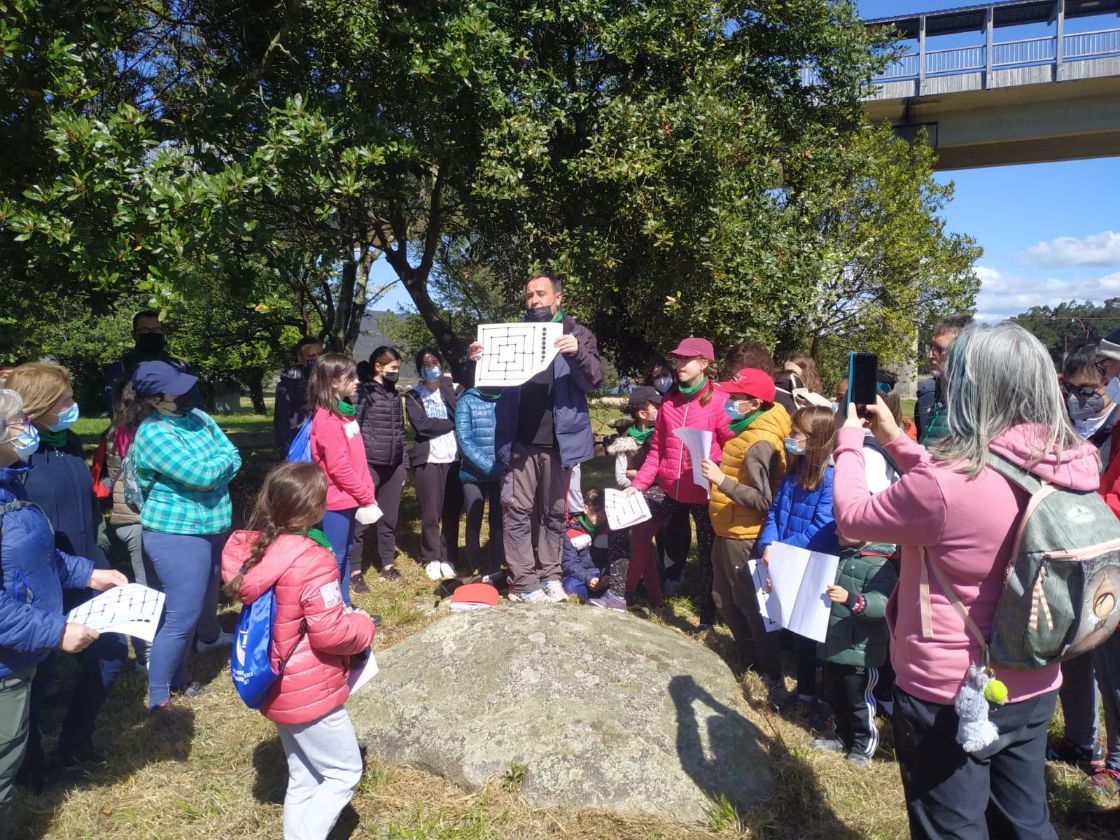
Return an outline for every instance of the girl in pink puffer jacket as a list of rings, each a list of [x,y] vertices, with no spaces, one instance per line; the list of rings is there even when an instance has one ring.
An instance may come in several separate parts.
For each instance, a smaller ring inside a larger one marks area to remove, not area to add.
[[[322,520],[327,492],[327,479],[318,464],[288,461],[270,471],[257,498],[249,529],[232,533],[222,555],[222,572],[228,594],[250,604],[274,587],[276,607],[271,656],[274,668],[281,671],[260,711],[276,724],[288,760],[289,776],[284,807],[284,838],[325,838],[354,792],[363,772],[357,739],[344,705],[349,693],[347,682],[351,655],[368,652],[374,633],[373,619],[363,611],[347,609],[342,600],[337,564],[327,539],[314,525]]]

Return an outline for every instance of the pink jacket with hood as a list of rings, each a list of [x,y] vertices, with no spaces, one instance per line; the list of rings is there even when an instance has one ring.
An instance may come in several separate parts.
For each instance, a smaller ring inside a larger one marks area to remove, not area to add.
[[[710,380],[705,391],[689,399],[676,388],[663,398],[655,425],[648,454],[631,484],[640,491],[645,491],[656,483],[672,498],[686,504],[708,504],[707,487],[698,485],[692,480],[692,465],[687,449],[672,430],[679,428],[691,428],[713,432],[709,458],[718,464],[721,460],[723,443],[735,436],[729,425],[730,421],[724,411],[725,395],[715,392],[707,406],[701,404],[702,394],[712,389]]]
[[[375,503],[375,490],[370,473],[360,427],[356,418],[346,418],[321,407],[316,410],[312,423],[310,444],[312,460],[321,466],[328,479],[327,511],[347,510]]]
[[[891,658],[900,688],[919,699],[940,704],[952,705],[969,666],[981,662],[981,649],[941,589],[931,567],[928,577],[933,637],[923,637],[920,603],[921,569],[919,547],[924,547],[929,565],[937,567],[986,638],[990,638],[992,622],[1011,557],[1016,527],[1027,503],[1027,494],[990,467],[973,477],[955,471],[951,464],[934,460],[927,450],[902,433],[885,448],[905,474],[897,483],[873,496],[868,493],[863,463],[863,429],[841,428],[835,453],[834,510],[838,530],[847,538],[902,544],[900,580],[888,603],[887,618],[891,633]],[[991,441],[991,450],[1059,487],[1080,491],[1095,491],[1100,477],[1095,448],[1087,443],[1028,467],[1032,453],[1030,427],[1022,424],[1007,430]],[[1055,689],[1062,683],[1059,664],[1035,670],[1018,670],[992,663],[998,677],[1008,686],[1009,702],[1021,701]]]
[[[343,706],[349,694],[347,683],[351,655],[369,650],[375,628],[369,616],[346,612],[340,591],[337,564],[333,554],[313,540],[301,535],[283,534],[269,547],[261,561],[246,572],[239,590],[242,603],[250,604],[275,585],[276,614],[271,653],[274,669],[291,654],[260,711],[276,724],[295,725],[312,722]],[[257,531],[233,531],[222,554],[222,578],[227,582],[236,576],[259,536]],[[301,638],[301,628],[305,623],[306,629]]]

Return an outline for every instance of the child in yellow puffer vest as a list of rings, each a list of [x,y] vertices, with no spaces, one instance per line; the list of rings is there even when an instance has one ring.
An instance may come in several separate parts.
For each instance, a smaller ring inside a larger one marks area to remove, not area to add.
[[[747,367],[715,387],[726,395],[725,409],[735,436],[724,444],[721,465],[705,459],[703,466],[705,476],[711,484],[709,511],[715,533],[712,555],[714,572],[713,595],[720,614],[734,635],[744,667],[753,667],[769,678],[780,680],[779,653],[775,637],[765,631],[752,578],[747,565],[786,467],[784,440],[791,428],[790,418],[784,407],[775,402],[775,386],[772,379],[762,370]]]

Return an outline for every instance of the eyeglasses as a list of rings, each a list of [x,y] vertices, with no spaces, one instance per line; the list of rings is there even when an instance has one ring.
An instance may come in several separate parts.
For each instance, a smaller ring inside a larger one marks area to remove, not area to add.
[[[1064,389],[1068,395],[1076,396],[1083,402],[1089,400],[1098,393],[1097,386],[1089,385],[1074,386],[1066,384]]]
[[[932,343],[927,346],[927,353],[931,355],[940,357],[946,354],[948,350],[948,347],[943,347],[934,343]]]
[[[1108,362],[1104,360],[1098,359],[1095,363],[1096,368],[1102,377],[1107,377],[1107,370]]]

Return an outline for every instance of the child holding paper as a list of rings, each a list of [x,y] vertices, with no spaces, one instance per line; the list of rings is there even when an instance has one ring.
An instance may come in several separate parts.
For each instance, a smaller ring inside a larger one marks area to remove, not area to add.
[[[888,650],[888,631],[885,619],[886,603],[898,578],[890,559],[897,549],[893,544],[862,543],[840,537],[839,541],[842,546],[835,584],[828,587],[826,593],[832,604],[827,635],[818,652],[823,662],[822,675],[823,693],[835,716],[835,735],[813,741],[814,749],[828,752],[847,753],[849,763],[861,768],[867,767],[878,746],[878,731],[875,725],[876,703],[874,692]]]
[[[565,592],[570,595],[575,594],[583,603],[604,592],[609,584],[610,577],[606,571],[608,564],[608,543],[610,536],[602,491],[595,487],[584,494],[584,508],[582,513],[570,518],[563,542],[562,561],[563,578],[562,583]]]
[[[769,562],[772,544],[776,542],[827,554],[836,554],[838,549],[832,510],[833,469],[830,459],[835,437],[835,421],[831,409],[819,406],[808,406],[798,410],[793,416],[791,428],[784,442],[784,450],[790,462],[789,470],[767,514],[757,545],[764,564]],[[804,637],[794,636],[794,647],[797,665],[797,700],[812,704],[816,699],[816,643]]]
[[[771,377],[760,369],[746,368],[715,386],[725,398],[723,409],[734,436],[723,445],[721,464],[705,458],[702,465],[705,478],[711,483],[709,516],[716,535],[712,551],[714,599],[721,615],[735,637],[744,665],[757,667],[761,673],[775,681],[781,678],[778,650],[773,636],[765,631],[755,589],[747,565],[771,504],[774,492],[787,468],[783,442],[790,429],[790,420],[785,408],[775,402],[775,386]]]

